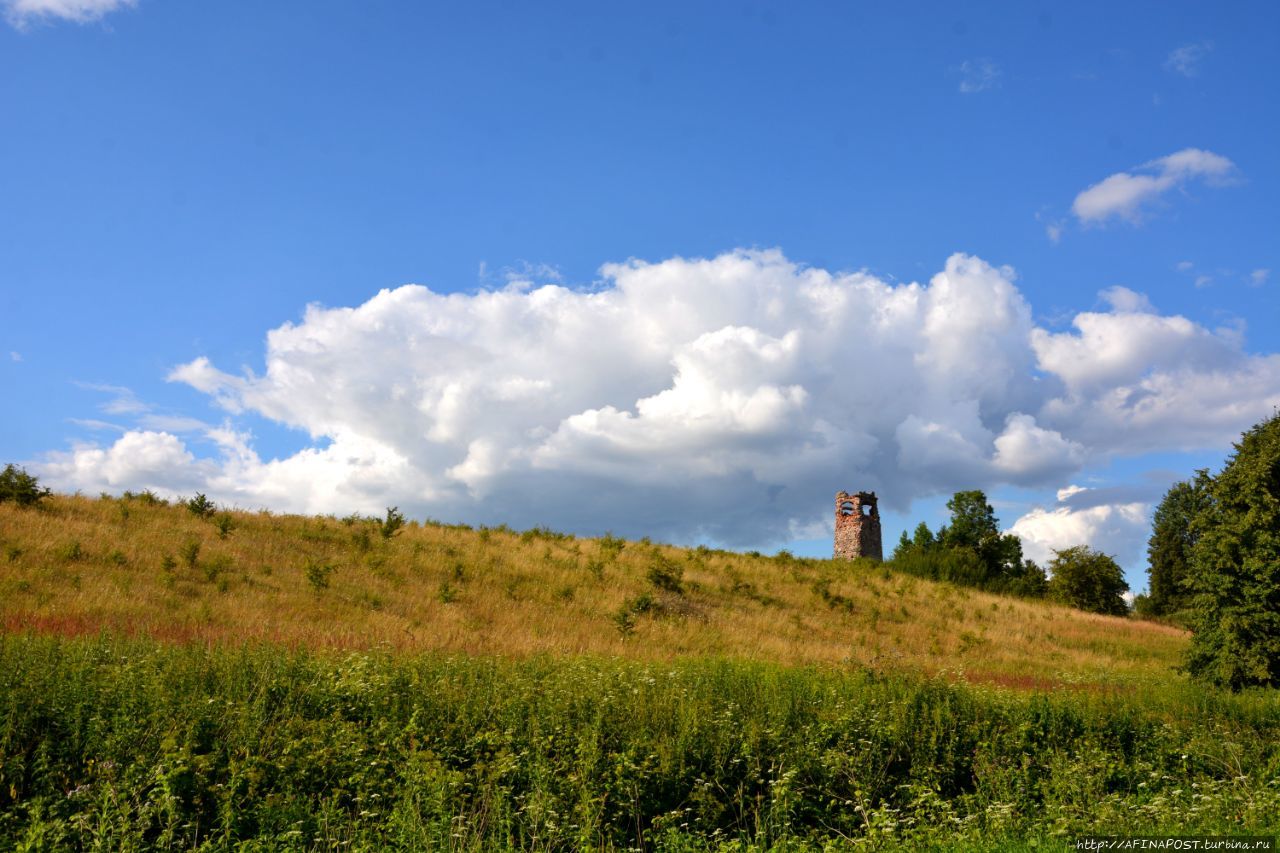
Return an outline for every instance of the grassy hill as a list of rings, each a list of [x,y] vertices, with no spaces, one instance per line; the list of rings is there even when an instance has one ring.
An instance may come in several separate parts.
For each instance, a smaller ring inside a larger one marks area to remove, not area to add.
[[[1274,690],[1227,694],[1192,685],[1174,671],[1187,637],[1168,627],[980,593],[893,573],[881,565],[748,555],[528,531],[233,512],[202,515],[152,500],[54,496],[36,510],[0,505],[0,849],[399,850],[1063,850],[1080,834],[1273,833],[1280,829],[1280,707]]]
[[[1012,686],[1163,683],[1172,678],[1187,638],[1181,631],[1153,623],[1088,614],[1056,605],[997,596],[898,574],[876,564],[750,555],[602,538],[576,538],[542,530],[475,529],[412,521],[385,538],[380,520],[233,512],[199,517],[184,507],[145,500],[54,496],[37,511],[0,503],[0,622],[6,630],[72,635],[120,632],[168,640],[267,640],[293,646],[445,651],[487,655],[588,654],[653,660],[687,656],[746,659],[789,664],[855,665]]]

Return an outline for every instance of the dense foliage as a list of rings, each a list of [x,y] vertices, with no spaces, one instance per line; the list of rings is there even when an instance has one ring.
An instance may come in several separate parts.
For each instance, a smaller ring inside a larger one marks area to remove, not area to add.
[[[1195,540],[1189,586],[1194,595],[1193,640],[1188,666],[1191,673],[1212,684],[1233,688],[1251,685],[1280,686],[1280,413],[1245,433],[1224,469],[1208,483],[1208,498],[1192,524]]]
[[[1192,595],[1187,585],[1191,572],[1192,556],[1198,537],[1194,520],[1208,506],[1210,481],[1208,471],[1201,469],[1191,480],[1177,483],[1170,488],[1155,511],[1152,534],[1148,543],[1149,591],[1141,609],[1142,615],[1167,616],[1186,610],[1191,602]]]
[[[1044,595],[1046,580],[1044,572],[1034,562],[1023,559],[1021,543],[1016,535],[1000,533],[999,522],[984,493],[974,490],[957,492],[947,503],[952,521],[933,534],[925,523],[920,523],[911,538],[904,532],[891,558],[894,568],[917,575],[997,592],[1036,597]]]
[[[1026,842],[1089,832],[1274,832],[1280,828],[1280,707],[1262,695],[1077,693],[1019,695],[910,676],[701,660],[654,664],[603,659],[404,657],[372,653],[327,657],[263,647],[172,646],[108,639],[68,641],[8,636],[0,642],[0,849],[493,850],[827,848],[1025,849]]]
[[[11,501],[20,506],[34,506],[51,494],[50,490],[39,485],[37,478],[18,467],[8,463],[0,473],[0,502]]]
[[[1121,568],[1112,557],[1082,545],[1055,551],[1055,555],[1048,568],[1051,576],[1048,586],[1049,595],[1056,600],[1083,610],[1111,615],[1125,616],[1129,609],[1122,595],[1129,590]]]

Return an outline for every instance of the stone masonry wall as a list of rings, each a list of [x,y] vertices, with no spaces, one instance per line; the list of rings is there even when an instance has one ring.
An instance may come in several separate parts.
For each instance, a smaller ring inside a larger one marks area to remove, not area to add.
[[[863,557],[879,561],[883,559],[881,528],[876,497],[872,492],[849,493],[842,491],[836,494],[835,507],[835,533],[833,554],[835,558],[855,559]]]

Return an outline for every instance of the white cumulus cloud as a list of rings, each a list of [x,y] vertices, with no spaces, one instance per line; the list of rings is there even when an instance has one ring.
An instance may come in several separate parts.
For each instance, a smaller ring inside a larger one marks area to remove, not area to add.
[[[1101,224],[1113,218],[1120,218],[1136,224],[1141,221],[1144,207],[1171,190],[1184,186],[1193,180],[1200,179],[1212,184],[1220,184],[1229,180],[1236,171],[1234,164],[1227,158],[1202,149],[1188,148],[1141,165],[1132,172],[1118,172],[1087,188],[1076,196],[1071,210],[1082,224]]]
[[[376,512],[392,504],[420,517],[639,535],[689,542],[702,536],[740,547],[774,544],[825,520],[831,495],[840,488],[875,489],[889,508],[905,510],[913,499],[960,489],[1060,485],[1088,462],[1114,454],[1187,446],[1223,446],[1280,402],[1280,356],[1249,355],[1240,335],[1158,313],[1142,295],[1117,287],[1102,294],[1109,310],[1080,313],[1069,332],[1039,330],[1011,269],[957,253],[926,283],[892,284],[865,273],[838,273],[801,266],[774,250],[605,265],[603,285],[580,291],[558,284],[447,294],[414,285],[384,290],[357,307],[309,307],[300,321],[269,331],[263,371],[228,373],[202,357],[174,369],[170,378],[204,392],[226,412],[228,423],[215,429],[137,406],[136,426],[106,447],[84,446],[50,456],[38,471],[58,488],[202,491],[222,502],[303,512]],[[306,431],[312,446],[281,459],[263,459],[236,420],[250,414]]]
[[[138,0],[0,0],[6,19],[14,26],[20,29],[34,22],[59,19],[83,24],[95,21],[116,10],[135,6]]]
[[[1122,564],[1131,565],[1140,561],[1149,525],[1150,506],[1145,503],[1134,502],[1115,504],[1101,504],[1078,509],[1070,507],[1036,508],[1019,518],[1008,531],[1021,538],[1025,556],[1044,567],[1054,558],[1052,552],[1083,544],[1108,554]]]

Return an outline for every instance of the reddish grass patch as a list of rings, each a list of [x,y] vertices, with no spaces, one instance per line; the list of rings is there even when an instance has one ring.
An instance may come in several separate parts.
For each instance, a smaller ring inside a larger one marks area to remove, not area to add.
[[[3,630],[7,633],[34,633],[70,637],[77,637],[97,634],[104,627],[102,623],[77,614],[50,614],[46,615],[28,614],[9,614],[4,617]]]
[[[1068,684],[1057,680],[1029,675],[1015,675],[1004,673],[982,672],[967,672],[963,675],[965,681],[972,684],[987,684],[1010,689],[1028,691],[1047,691],[1051,690],[1077,688],[1081,686]]]

